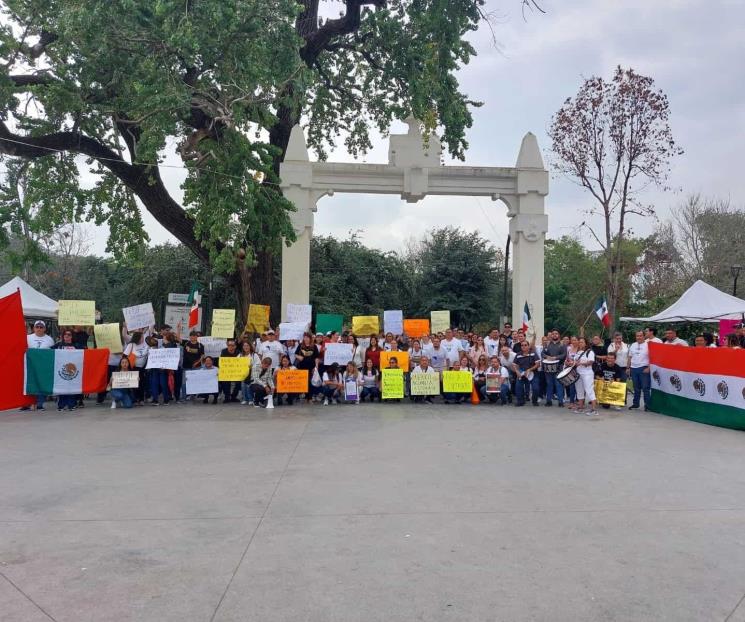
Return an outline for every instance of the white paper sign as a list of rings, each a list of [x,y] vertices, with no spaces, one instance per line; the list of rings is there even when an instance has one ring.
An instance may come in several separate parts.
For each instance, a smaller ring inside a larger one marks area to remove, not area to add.
[[[177,370],[180,358],[180,348],[174,347],[169,348],[162,348],[150,349],[149,351],[146,369],[164,369]]]
[[[182,335],[185,339],[188,335],[188,325],[190,310],[190,306],[183,306],[165,305],[165,324],[168,324],[175,331],[180,322]],[[202,307],[198,307],[198,321],[196,327],[192,327],[192,330],[200,331],[202,326]]]
[[[147,328],[155,324],[155,318],[152,303],[149,302],[122,309],[128,332],[131,332],[138,329]]]
[[[305,328],[311,323],[312,317],[312,305],[299,304],[287,303],[287,315],[286,319],[287,323],[292,323],[303,324]]]
[[[301,341],[308,325],[305,323],[282,322],[279,327],[279,339],[283,341],[292,340]]]
[[[392,333],[394,336],[403,334],[403,314],[402,310],[384,310],[384,333]]]
[[[135,371],[129,371],[125,372],[112,372],[112,389],[138,388],[139,384],[139,372]]]
[[[198,341],[203,345],[205,356],[209,356],[213,358],[219,357],[223,349],[227,348],[227,341],[225,338],[221,338],[208,336],[198,337]]]
[[[324,365],[329,365],[336,363],[344,367],[352,360],[353,354],[353,344],[337,343],[329,343],[325,345],[324,361]]]
[[[209,369],[189,370],[185,372],[185,381],[186,393],[190,395],[199,394],[203,394],[218,393],[218,368]]]

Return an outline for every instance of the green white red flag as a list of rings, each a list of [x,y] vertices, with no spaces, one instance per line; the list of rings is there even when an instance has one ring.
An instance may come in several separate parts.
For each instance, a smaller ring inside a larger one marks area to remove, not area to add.
[[[31,349],[26,352],[25,358],[24,391],[26,395],[70,395],[102,392],[106,390],[108,379],[107,373],[110,351],[106,349],[77,349],[73,350],[55,349]]]
[[[201,296],[199,292],[197,283],[193,283],[190,292],[188,302],[190,309],[188,323],[188,329],[190,330],[197,326],[199,322],[199,306],[201,302]]]

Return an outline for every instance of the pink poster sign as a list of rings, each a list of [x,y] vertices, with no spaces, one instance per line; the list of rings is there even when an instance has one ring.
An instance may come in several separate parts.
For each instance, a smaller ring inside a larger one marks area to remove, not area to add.
[[[726,336],[731,333],[735,333],[735,325],[741,322],[741,320],[721,319],[723,320],[719,320],[719,345],[722,346],[726,345]]]

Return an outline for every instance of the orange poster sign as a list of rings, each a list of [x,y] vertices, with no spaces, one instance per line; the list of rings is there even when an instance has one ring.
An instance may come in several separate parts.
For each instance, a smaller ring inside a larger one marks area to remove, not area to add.
[[[277,393],[306,393],[308,390],[308,370],[277,370]]]
[[[430,334],[430,329],[429,320],[425,319],[403,319],[403,325],[404,333],[411,338],[418,338]]]

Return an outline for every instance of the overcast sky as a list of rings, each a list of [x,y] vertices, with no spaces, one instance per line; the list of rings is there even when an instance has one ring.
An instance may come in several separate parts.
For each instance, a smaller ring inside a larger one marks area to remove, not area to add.
[[[647,193],[647,201],[655,204],[662,219],[691,191],[729,199],[736,205],[745,207],[745,178],[742,153],[745,130],[745,0],[540,0],[547,14],[527,13],[524,21],[518,0],[489,0],[488,8],[499,15],[494,25],[500,47],[496,50],[486,27],[471,37],[479,55],[458,76],[468,97],[485,102],[474,114],[474,123],[467,136],[470,145],[464,164],[486,166],[514,166],[522,136],[529,130],[536,134],[547,165],[550,159],[547,129],[552,115],[579,87],[584,77],[599,75],[609,78],[618,64],[652,77],[670,99],[673,134],[686,153],[673,162],[671,184],[678,193]],[[400,250],[409,237],[422,237],[428,229],[448,224],[479,232],[496,245],[504,246],[508,228],[505,205],[485,198],[432,197],[411,205],[394,196],[337,195],[319,201],[314,233],[347,238],[350,231],[361,230],[364,244],[388,250]],[[552,173],[547,204],[549,236],[574,235],[591,246],[591,235],[578,227],[591,203],[588,196],[572,183]],[[364,162],[384,164],[387,160],[387,140],[379,139]],[[154,244],[172,239],[146,212],[145,219]],[[631,226],[640,235],[649,232],[655,223],[639,220]],[[329,160],[354,161],[341,150],[331,153]],[[178,196],[178,174],[164,174]],[[97,239],[92,250],[103,253],[105,244]],[[404,132],[402,123],[392,131]]]

